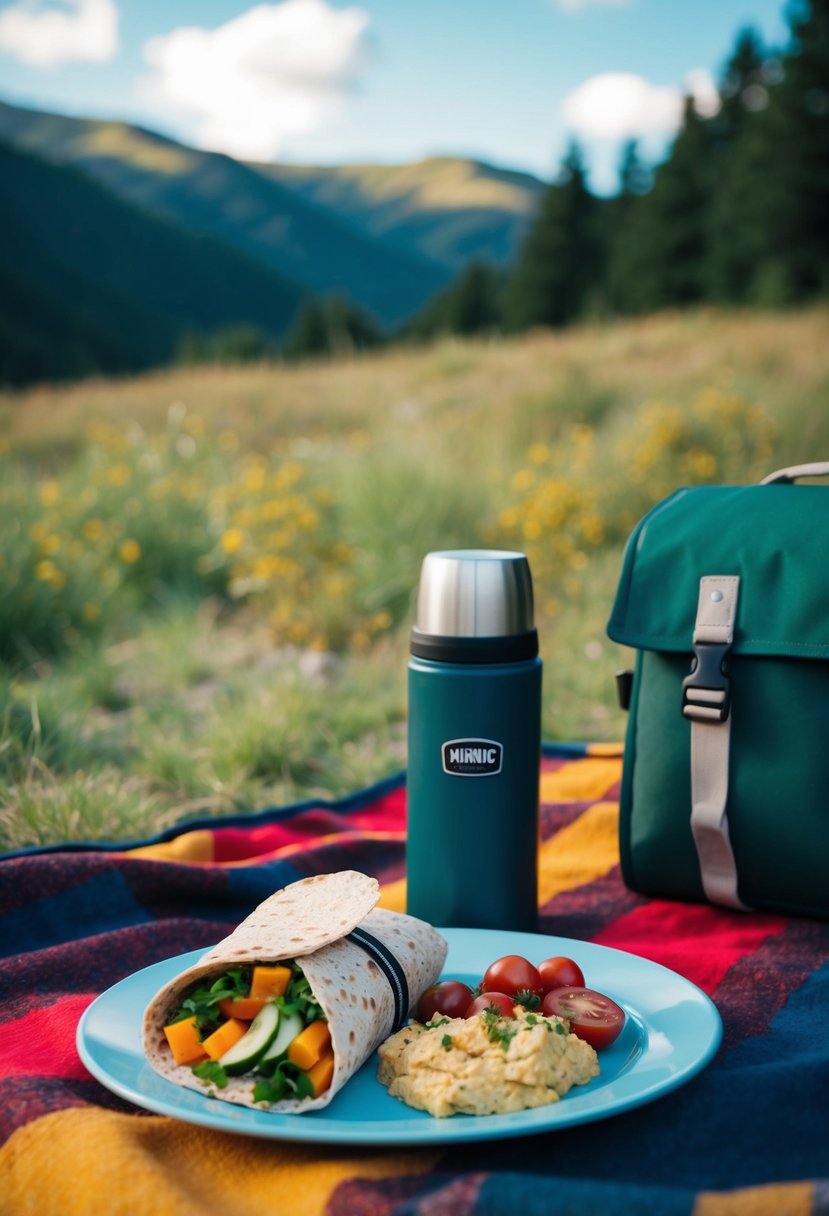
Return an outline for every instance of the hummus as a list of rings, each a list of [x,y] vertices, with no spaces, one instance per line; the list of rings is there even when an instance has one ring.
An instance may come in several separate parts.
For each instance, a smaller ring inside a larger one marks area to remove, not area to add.
[[[574,1085],[585,1084],[600,1073],[596,1050],[570,1032],[563,1019],[541,1016],[516,1007],[516,1018],[502,1018],[486,1012],[469,1019],[438,1019],[425,1026],[414,1022],[387,1039],[379,1048],[378,1079],[388,1087],[389,1093],[413,1107],[440,1118],[460,1113],[479,1115],[517,1111],[558,1101]]]

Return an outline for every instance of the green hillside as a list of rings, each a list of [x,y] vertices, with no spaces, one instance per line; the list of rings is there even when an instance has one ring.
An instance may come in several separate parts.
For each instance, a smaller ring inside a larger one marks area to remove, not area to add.
[[[405,248],[416,248],[434,260],[457,271],[472,259],[499,265],[512,262],[545,187],[542,182],[528,174],[498,168],[480,162],[451,157],[433,157],[412,163],[396,165],[353,164],[327,167],[276,164],[252,166],[260,172],[295,189],[315,203],[335,210],[369,233]]]
[[[214,240],[189,234],[128,204],[72,168],[58,167],[0,144],[0,331],[3,353],[0,373],[6,382],[19,383],[33,378],[70,376],[96,370],[134,369],[169,359],[186,332],[208,332],[240,325],[254,326],[275,337],[287,330],[302,295],[299,288]]]
[[[218,238],[316,294],[343,294],[375,315],[383,323],[394,324],[412,313],[450,278],[450,270],[417,252],[378,240],[276,180],[226,156],[188,148],[146,130],[123,123],[73,119],[0,104],[0,138],[57,163],[73,165],[121,197],[189,230]]]

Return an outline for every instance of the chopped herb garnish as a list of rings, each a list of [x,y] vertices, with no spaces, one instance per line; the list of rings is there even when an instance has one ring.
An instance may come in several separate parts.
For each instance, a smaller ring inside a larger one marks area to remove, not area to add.
[[[525,1024],[529,1026],[534,1026],[538,1024],[538,1020],[537,1016],[533,1013],[528,1013],[524,1020]]]
[[[435,1028],[448,1023],[450,1019],[446,1017],[442,1017],[440,1018],[434,1018],[427,1022],[425,1025],[427,1029]]]
[[[500,1042],[505,1052],[518,1030],[518,1025],[514,1019],[501,1018],[495,1009],[491,1007],[483,1011],[482,1016],[488,1039],[492,1042]],[[509,1024],[511,1020],[513,1024],[511,1028]]]
[[[441,1040],[441,1045],[444,1050],[448,1050],[452,1047],[453,1043],[452,1037],[448,1034],[444,1034]]]

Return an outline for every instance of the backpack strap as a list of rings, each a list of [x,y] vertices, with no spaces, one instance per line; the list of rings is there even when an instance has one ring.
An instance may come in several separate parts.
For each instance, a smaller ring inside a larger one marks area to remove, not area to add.
[[[764,485],[790,483],[802,477],[822,477],[829,476],[829,462],[813,462],[780,469],[766,476],[759,484]]]
[[[693,637],[695,658],[691,673],[684,681],[682,712],[691,722],[691,829],[699,860],[701,878],[706,897],[713,903],[744,910],[748,907],[739,899],[737,869],[729,834],[727,811],[729,772],[731,718],[730,682],[727,673],[727,656],[733,640],[740,581],[739,576],[704,576],[700,581],[697,616]]]

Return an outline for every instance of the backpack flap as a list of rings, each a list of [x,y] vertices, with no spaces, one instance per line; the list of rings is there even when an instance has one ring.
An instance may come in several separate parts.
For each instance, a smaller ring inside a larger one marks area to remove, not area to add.
[[[829,714],[829,498],[826,487],[780,483],[747,487],[704,487],[680,490],[645,516],[629,539],[608,632],[612,639],[638,651],[631,698],[620,809],[620,845],[624,878],[634,890],[743,907],[762,907],[829,915],[829,798],[823,769]]]

